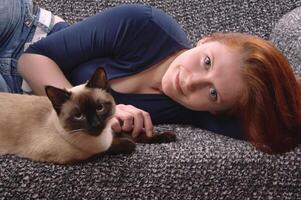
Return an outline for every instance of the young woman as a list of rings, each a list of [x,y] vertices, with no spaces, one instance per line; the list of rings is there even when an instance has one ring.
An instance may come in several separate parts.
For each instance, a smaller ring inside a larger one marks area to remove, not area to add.
[[[50,14],[38,8],[37,15],[38,24],[32,26],[32,38],[27,40],[34,42],[19,59],[18,70],[36,94],[44,95],[44,85],[51,85],[68,88],[86,81],[97,67],[103,66],[106,71],[111,88],[111,92],[117,103],[114,127],[115,131],[130,131],[136,137],[143,128],[148,135],[152,134],[153,124],[166,123],[181,123],[190,124],[236,138],[246,138],[261,150],[271,153],[287,152],[300,142],[301,114],[300,87],[285,57],[274,47],[266,41],[254,36],[230,33],[224,34],[215,34],[200,40],[196,47],[192,47],[181,27],[169,16],[161,10],[149,6],[139,5],[124,5],[105,10],[98,14],[71,26],[65,22],[59,20],[49,20]],[[42,33],[35,31],[44,25],[49,28],[43,34],[48,33],[47,37],[35,42],[35,36]],[[21,92],[21,86],[19,81],[12,92]],[[7,88],[13,88],[7,83]]]

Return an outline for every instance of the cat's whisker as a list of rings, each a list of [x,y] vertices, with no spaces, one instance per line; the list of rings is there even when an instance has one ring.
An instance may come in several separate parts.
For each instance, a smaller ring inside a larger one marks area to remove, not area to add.
[[[74,129],[76,130],[68,131],[67,134],[70,134],[78,132],[84,132],[86,130],[84,129]]]

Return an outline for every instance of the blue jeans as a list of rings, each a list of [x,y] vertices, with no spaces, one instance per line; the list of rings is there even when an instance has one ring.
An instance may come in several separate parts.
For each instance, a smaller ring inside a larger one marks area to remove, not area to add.
[[[24,44],[32,39],[35,26],[33,24],[35,17],[33,14],[33,7],[32,0],[1,0],[0,9],[0,91],[3,92],[18,93],[22,93],[21,87],[22,79],[20,75],[17,71],[17,61],[21,55],[24,49]]]
[[[25,43],[31,40],[34,32],[35,26],[33,25],[36,17],[33,13],[33,5],[32,0],[1,0],[0,9],[0,91],[3,92],[18,93],[22,93],[21,87],[22,79],[20,75],[17,71],[17,61],[22,53],[23,52]]]

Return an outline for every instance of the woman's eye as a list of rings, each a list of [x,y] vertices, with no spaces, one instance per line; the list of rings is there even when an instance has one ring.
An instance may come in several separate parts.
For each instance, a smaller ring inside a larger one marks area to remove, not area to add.
[[[209,95],[211,100],[212,99],[214,101],[218,100],[217,99],[217,93],[216,89],[211,87],[209,90]]]
[[[204,60],[204,62],[206,69],[209,69],[211,65],[211,60],[207,55]]]

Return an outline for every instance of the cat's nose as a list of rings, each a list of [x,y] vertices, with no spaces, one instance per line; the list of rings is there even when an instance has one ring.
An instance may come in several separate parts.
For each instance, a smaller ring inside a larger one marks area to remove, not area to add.
[[[91,121],[91,125],[90,123],[92,129],[96,129],[100,127],[98,126],[101,126],[102,123],[101,122],[97,117],[93,117]]]
[[[102,131],[105,126],[104,122],[100,120],[96,117],[95,117],[91,119],[89,125],[88,134],[95,136],[99,136],[100,135]]]

